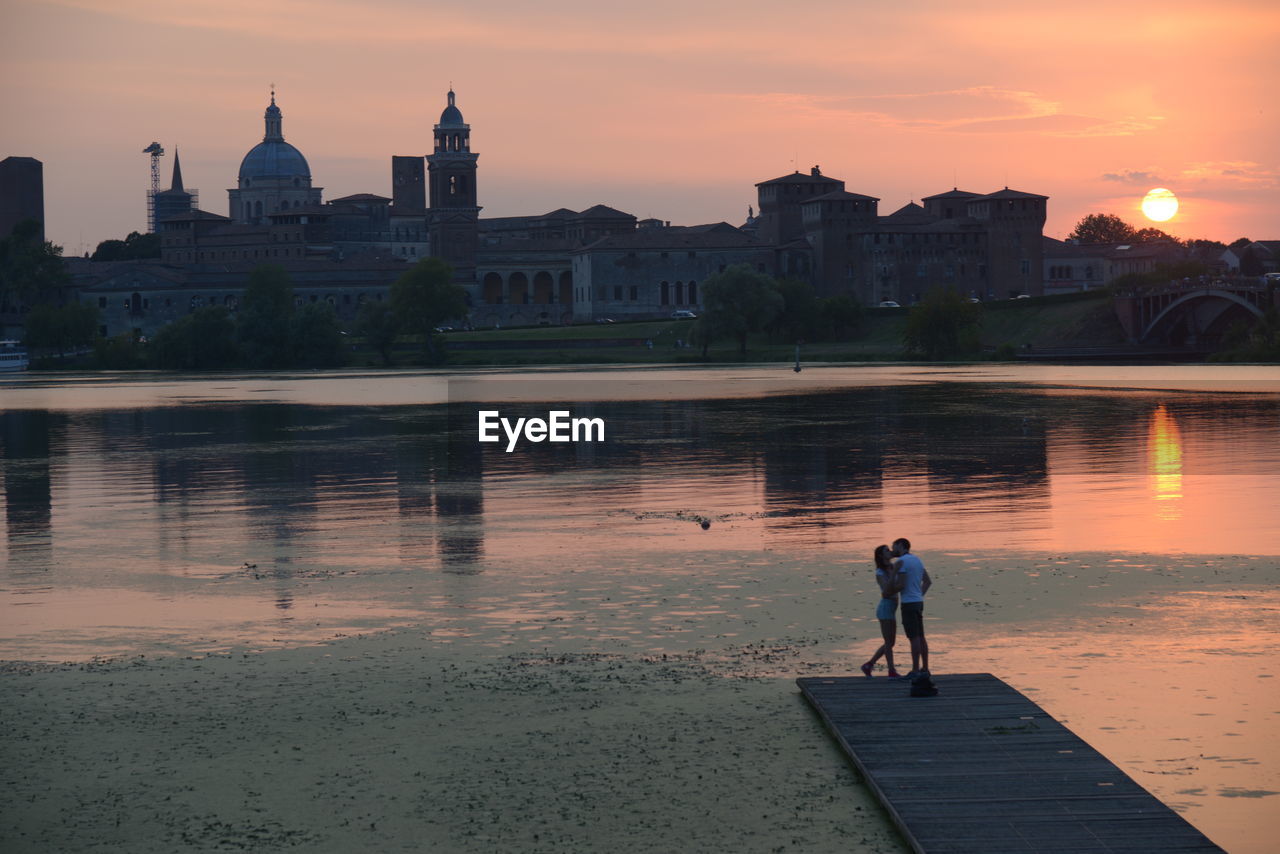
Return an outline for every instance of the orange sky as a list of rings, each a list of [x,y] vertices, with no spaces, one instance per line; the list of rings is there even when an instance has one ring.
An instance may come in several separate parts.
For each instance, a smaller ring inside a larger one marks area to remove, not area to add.
[[[390,195],[390,156],[426,153],[451,80],[480,156],[480,200],[486,216],[529,214],[601,203],[680,224],[742,219],[755,199],[754,183],[817,164],[853,191],[879,196],[882,213],[954,185],[982,193],[1008,186],[1051,196],[1046,234],[1062,238],[1086,212],[1113,212],[1144,225],[1137,201],[1152,186],[1170,187],[1183,201],[1178,217],[1161,227],[1181,237],[1280,239],[1280,7],[1273,2],[1078,2],[1057,7],[1025,2],[809,2],[784,10],[774,2],[475,2],[292,0],[0,0],[0,155],[31,155],[45,162],[47,234],[71,254],[144,226],[149,141],[180,148],[186,185],[200,189],[200,207],[224,215],[241,158],[261,137],[269,83],[276,82],[286,138],[303,152],[326,199],[361,191]]]

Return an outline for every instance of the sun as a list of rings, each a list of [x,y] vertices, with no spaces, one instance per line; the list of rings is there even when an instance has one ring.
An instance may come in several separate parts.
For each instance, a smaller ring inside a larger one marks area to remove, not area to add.
[[[1177,213],[1179,206],[1178,199],[1172,191],[1164,188],[1156,188],[1149,191],[1142,200],[1141,208],[1145,216],[1150,220],[1157,222],[1164,222],[1169,220]]]

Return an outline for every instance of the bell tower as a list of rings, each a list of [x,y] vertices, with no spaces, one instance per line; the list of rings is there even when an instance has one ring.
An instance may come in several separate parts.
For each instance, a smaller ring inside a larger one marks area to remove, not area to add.
[[[453,265],[456,281],[472,281],[475,277],[475,259],[478,242],[478,214],[481,209],[477,202],[476,177],[478,155],[470,150],[470,128],[455,103],[455,93],[450,89],[447,96],[447,105],[434,129],[434,152],[427,156],[429,197],[428,225],[431,254]]]

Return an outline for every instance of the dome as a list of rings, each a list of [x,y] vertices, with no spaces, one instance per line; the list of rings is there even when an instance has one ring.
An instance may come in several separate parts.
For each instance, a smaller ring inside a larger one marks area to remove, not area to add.
[[[455,94],[451,89],[448,93],[448,105],[442,113],[439,122],[439,127],[466,127],[462,114],[455,104]]]
[[[240,166],[239,179],[280,178],[302,177],[309,179],[311,174],[308,163],[300,151],[290,144],[281,140],[272,140],[259,143],[246,154]]]

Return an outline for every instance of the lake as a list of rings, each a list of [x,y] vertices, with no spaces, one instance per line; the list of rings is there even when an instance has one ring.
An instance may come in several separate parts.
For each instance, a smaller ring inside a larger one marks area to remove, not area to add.
[[[1027,692],[1223,844],[1256,851],[1280,786],[1275,668],[1280,609],[1275,584],[1280,545],[1280,372],[1269,366],[1120,367],[987,366],[810,366],[799,374],[775,367],[227,375],[30,375],[0,379],[0,436],[5,570],[0,579],[0,659],[58,661],[144,654],[196,654],[311,644],[344,635],[417,627],[463,643],[676,653],[812,634],[811,660],[829,667],[869,651],[868,588],[831,585],[831,571],[862,572],[875,545],[908,535],[951,591],[939,606],[935,668],[989,669]],[[531,419],[557,409],[604,422],[603,442],[479,443],[479,411]],[[789,572],[762,582],[750,621],[724,603],[724,592],[751,583],[740,574],[770,561]],[[838,603],[796,610],[787,598],[812,588],[813,572]],[[988,601],[1002,571],[1019,576],[997,608]],[[627,602],[586,595],[592,587],[634,590]],[[1172,716],[1167,690],[1196,695]]]

